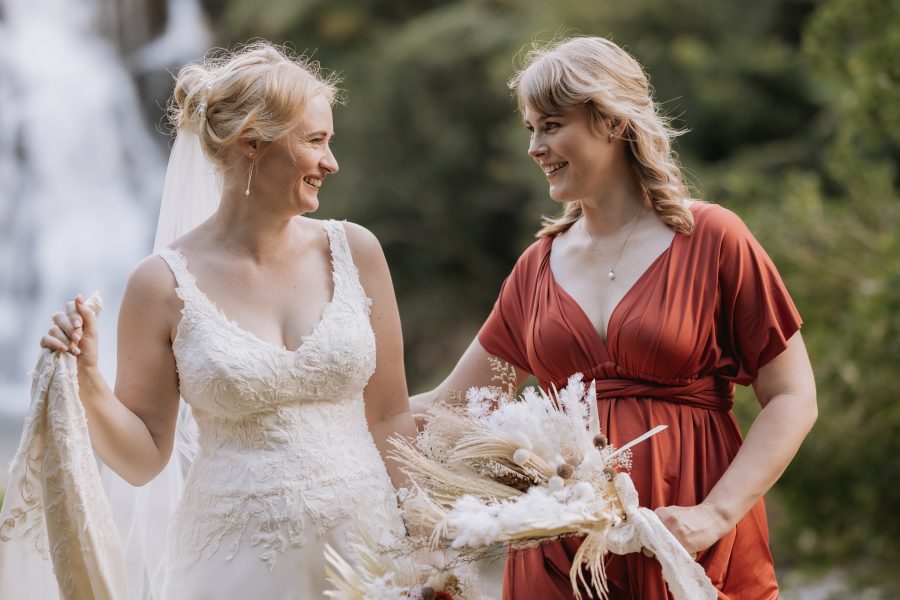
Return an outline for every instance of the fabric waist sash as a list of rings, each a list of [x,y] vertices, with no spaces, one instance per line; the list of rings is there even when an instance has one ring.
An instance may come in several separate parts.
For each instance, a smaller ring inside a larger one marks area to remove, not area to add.
[[[609,378],[599,378],[595,380],[597,399],[610,399],[631,397],[656,399],[706,409],[721,411],[730,411],[733,405],[734,383],[714,376],[707,376],[683,385],[674,385],[631,379]]]

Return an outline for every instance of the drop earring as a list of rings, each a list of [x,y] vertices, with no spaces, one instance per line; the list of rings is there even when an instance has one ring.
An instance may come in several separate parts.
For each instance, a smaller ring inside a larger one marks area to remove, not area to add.
[[[250,187],[252,179],[254,163],[253,155],[250,154],[251,163],[249,173],[247,186],[245,192],[245,197],[249,197],[250,193]]]

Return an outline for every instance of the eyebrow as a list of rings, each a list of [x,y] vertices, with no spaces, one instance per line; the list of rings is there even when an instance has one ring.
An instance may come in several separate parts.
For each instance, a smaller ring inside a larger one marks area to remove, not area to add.
[[[549,119],[562,117],[564,115],[561,113],[551,113],[547,114],[539,114],[535,122],[545,121]],[[528,120],[524,119],[523,118],[523,122],[526,126],[530,124]]]
[[[319,131],[308,132],[304,132],[303,135],[305,137],[313,137],[320,136],[331,137],[335,134],[329,132],[325,130],[317,130]]]

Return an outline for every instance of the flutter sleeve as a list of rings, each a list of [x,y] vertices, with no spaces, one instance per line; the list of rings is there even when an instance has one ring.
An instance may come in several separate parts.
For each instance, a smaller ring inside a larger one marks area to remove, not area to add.
[[[490,314],[478,333],[478,339],[482,346],[488,353],[501,359],[528,373],[533,373],[527,356],[526,345],[526,329],[530,318],[529,311],[535,292],[535,272],[540,240],[527,249],[518,260],[510,274],[503,283],[498,297]]]
[[[759,369],[786,349],[788,340],[799,330],[802,320],[773,262],[740,218],[729,210],[717,207],[715,220],[720,236],[718,270],[719,291],[720,295],[717,341],[722,351],[721,374],[738,384],[749,385],[756,379]]]

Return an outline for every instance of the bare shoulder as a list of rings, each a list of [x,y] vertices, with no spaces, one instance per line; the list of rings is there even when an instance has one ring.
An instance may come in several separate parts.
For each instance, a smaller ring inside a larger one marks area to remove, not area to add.
[[[388,265],[380,243],[375,235],[364,227],[354,223],[344,222],[344,227],[353,262],[356,266],[359,273],[359,279],[369,297],[375,299],[388,294],[393,297],[393,286]]]
[[[342,222],[354,262],[361,272],[365,269],[374,269],[387,265],[380,242],[370,230],[358,224],[350,222]]]
[[[180,302],[175,291],[177,286],[175,278],[167,263],[158,255],[152,255],[141,261],[132,272],[128,280],[123,303],[139,303],[143,310],[156,312],[160,310],[166,312],[173,309],[180,310]]]
[[[352,251],[362,253],[375,251],[380,254],[382,252],[380,243],[374,233],[361,225],[347,221],[343,222],[347,238]]]

